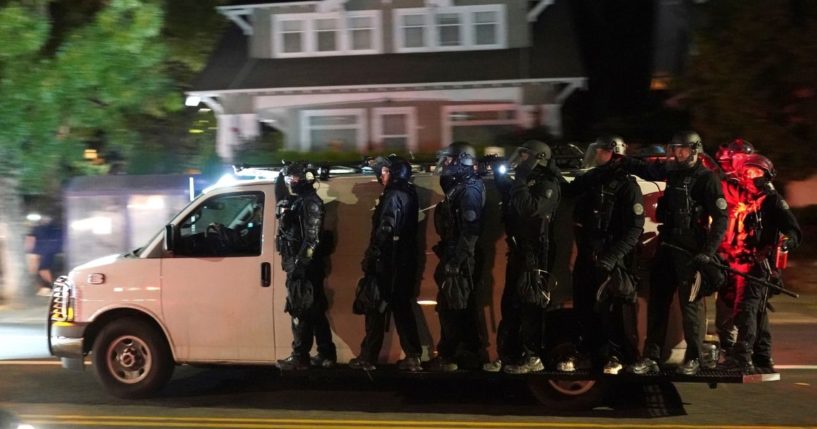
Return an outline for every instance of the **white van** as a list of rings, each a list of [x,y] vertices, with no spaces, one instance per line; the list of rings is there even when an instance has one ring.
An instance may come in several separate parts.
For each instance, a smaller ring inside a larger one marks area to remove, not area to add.
[[[274,186],[272,180],[250,180],[210,189],[191,202],[144,246],[130,253],[101,258],[77,267],[55,282],[50,310],[49,343],[52,354],[61,358],[66,367],[83,368],[85,356],[90,355],[99,379],[109,392],[122,397],[141,397],[157,391],[169,380],[176,364],[273,364],[291,353],[290,316],[284,312],[285,278],[275,246]],[[369,239],[371,210],[382,189],[372,176],[350,173],[319,184],[318,192],[326,206],[324,253],[329,266],[325,284],[330,303],[329,317],[340,363],[354,357],[364,333],[364,319],[351,313],[354,289],[360,275],[359,264]],[[487,183],[488,194],[483,233],[478,246],[483,260],[480,273],[482,327],[490,358],[495,357],[495,340],[505,268],[506,245],[499,215],[499,197],[491,183]],[[440,328],[434,308],[437,291],[432,274],[437,261],[430,247],[438,241],[432,221],[434,205],[442,199],[437,177],[422,172],[414,178],[422,208],[420,230],[422,280],[418,292],[418,310],[425,360],[432,356]],[[555,224],[552,246],[556,253],[554,273],[559,280],[552,299],[553,314],[570,307],[570,270],[573,248],[569,201],[565,201]],[[594,382],[588,375],[549,377],[547,370],[533,386],[543,386],[568,396],[581,396],[590,391]],[[214,255],[208,245],[218,241],[225,228],[256,232],[261,239]],[[648,215],[644,237],[645,249],[655,234],[654,208],[663,185],[640,180]],[[380,361],[393,362],[400,357],[399,343],[388,333]],[[262,223],[248,222],[258,208],[264,210]],[[668,338],[670,347],[681,343],[680,329]],[[572,327],[558,324],[551,330],[567,336]],[[642,307],[639,337],[643,338],[645,312]],[[588,379],[584,384],[576,384],[576,377]]]

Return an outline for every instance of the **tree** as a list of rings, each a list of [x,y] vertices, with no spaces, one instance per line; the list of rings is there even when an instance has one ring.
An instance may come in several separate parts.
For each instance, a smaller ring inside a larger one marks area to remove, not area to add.
[[[686,73],[678,83],[678,89],[684,93],[692,116],[693,127],[702,133],[710,149],[737,137],[746,138],[777,165],[782,179],[799,179],[814,173],[813,144],[817,138],[817,24],[817,2],[806,0],[767,1],[757,0],[720,0],[707,3],[705,14],[709,20],[698,32],[696,42],[697,54],[693,55]]]
[[[24,187],[36,187],[66,160],[79,159],[84,141],[103,133],[110,145],[126,148],[137,139],[128,126],[129,120],[140,114],[161,116],[179,97],[172,93],[163,65],[167,51],[159,37],[164,16],[161,7],[152,0],[111,0],[107,2],[82,2],[99,11],[75,27],[55,26],[51,22],[66,22],[52,16],[53,2],[46,0],[12,0],[0,5],[0,147],[0,232],[3,238],[2,262],[6,296],[13,302],[18,302],[31,293],[24,267],[24,231],[21,193]]]

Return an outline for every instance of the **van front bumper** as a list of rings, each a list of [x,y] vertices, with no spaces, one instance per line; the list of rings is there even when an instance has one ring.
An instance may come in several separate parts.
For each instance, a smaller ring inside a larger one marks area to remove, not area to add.
[[[82,369],[84,358],[84,335],[87,325],[86,323],[62,322],[49,322],[49,349],[52,355],[60,357],[64,367],[74,369]]]

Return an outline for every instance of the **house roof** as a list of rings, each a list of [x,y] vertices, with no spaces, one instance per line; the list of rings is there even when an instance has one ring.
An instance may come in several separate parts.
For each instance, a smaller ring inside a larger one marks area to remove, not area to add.
[[[193,92],[216,92],[230,90],[272,90],[284,88],[388,85],[495,81],[507,81],[568,78],[580,78],[586,76],[580,59],[567,0],[559,0],[539,15],[532,28],[534,43],[533,47],[496,50],[412,53],[272,59],[249,58],[247,38],[236,25],[231,25],[226,31],[219,45],[210,57],[209,62],[193,84]]]

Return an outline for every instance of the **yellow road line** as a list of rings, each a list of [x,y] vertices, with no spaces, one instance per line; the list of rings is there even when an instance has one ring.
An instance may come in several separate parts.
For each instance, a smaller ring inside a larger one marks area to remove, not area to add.
[[[730,429],[776,429],[817,428],[816,426],[748,425],[716,425],[673,424],[593,423],[567,422],[556,423],[540,422],[506,422],[466,421],[421,421],[399,420],[341,420],[313,419],[228,418],[184,417],[124,416],[41,415],[40,414],[20,415],[25,421],[35,424],[69,424],[91,426],[191,427],[222,428],[229,427],[250,429],[319,427],[323,429],[347,429],[357,427],[386,427],[392,429],[440,427],[455,428],[595,428],[604,429],[627,428],[686,429],[705,429],[709,428]]]

